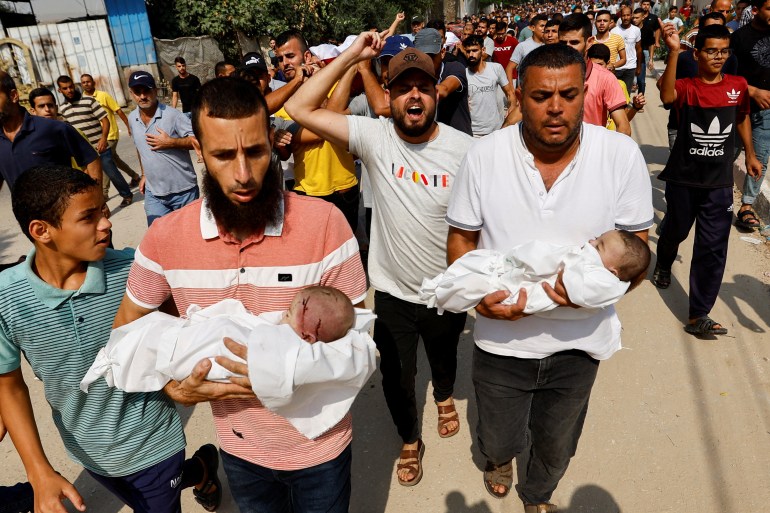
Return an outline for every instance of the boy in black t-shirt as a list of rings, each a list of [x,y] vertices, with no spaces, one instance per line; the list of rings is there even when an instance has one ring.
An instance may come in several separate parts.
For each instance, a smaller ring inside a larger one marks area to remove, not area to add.
[[[678,134],[667,163],[658,178],[666,182],[667,213],[658,244],[658,258],[652,281],[658,288],[668,288],[671,280],[671,267],[676,257],[679,244],[686,239],[693,223],[697,220],[690,274],[689,319],[684,331],[697,335],[711,335],[726,334],[727,330],[708,316],[716,300],[724,272],[733,205],[732,189],[733,185],[732,165],[736,131],[745,146],[747,171],[751,177],[761,173],[761,166],[756,157],[751,139],[748,88],[745,78],[722,74],[722,69],[731,52],[729,31],[725,26],[715,25],[702,28],[696,38],[694,55],[698,63],[698,77],[676,80],[677,64],[681,46],[675,26],[661,24],[664,39],[670,51],[665,72],[658,82],[663,104],[673,104],[678,124]]]

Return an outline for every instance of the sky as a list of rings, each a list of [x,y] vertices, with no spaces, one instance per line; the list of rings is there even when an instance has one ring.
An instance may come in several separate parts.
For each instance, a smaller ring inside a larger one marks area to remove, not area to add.
[[[86,15],[86,5],[89,14],[94,14],[101,15],[105,14],[104,4],[102,0],[32,0],[32,6],[39,22],[43,23],[60,21],[60,20],[73,17],[80,17]],[[18,4],[19,12],[26,12],[24,4]]]

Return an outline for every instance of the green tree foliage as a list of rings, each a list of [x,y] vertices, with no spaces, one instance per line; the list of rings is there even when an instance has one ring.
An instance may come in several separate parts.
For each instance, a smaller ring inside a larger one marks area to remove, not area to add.
[[[238,57],[239,51],[235,35],[237,29],[251,36],[270,34],[275,35],[289,28],[300,29],[312,45],[331,40],[342,41],[348,34],[355,34],[375,26],[382,30],[389,26],[398,11],[406,11],[408,21],[414,14],[422,14],[434,0],[201,0],[146,0],[153,37],[173,39],[177,37],[210,35],[217,40],[224,54],[232,59]],[[410,29],[404,21],[399,30],[406,32]]]

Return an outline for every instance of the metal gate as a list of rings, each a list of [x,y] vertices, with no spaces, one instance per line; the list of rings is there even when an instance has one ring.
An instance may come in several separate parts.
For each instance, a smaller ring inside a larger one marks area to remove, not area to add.
[[[93,76],[98,89],[106,91],[115,98],[120,105],[126,105],[126,99],[124,94],[109,32],[105,19],[55,24],[45,24],[32,26],[7,28],[10,37],[20,40],[30,47],[40,81],[45,86],[50,88],[57,96],[59,102],[63,102],[63,98],[56,90],[55,79],[61,75],[70,75],[77,84],[82,74],[87,73]]]

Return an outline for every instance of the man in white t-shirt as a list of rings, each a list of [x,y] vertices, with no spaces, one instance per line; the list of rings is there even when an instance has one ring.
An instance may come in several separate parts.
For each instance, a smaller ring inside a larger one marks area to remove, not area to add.
[[[632,90],[635,77],[641,73],[641,68],[643,60],[643,56],[641,42],[641,30],[631,23],[633,14],[631,8],[625,5],[620,8],[620,17],[621,23],[610,32],[619,35],[625,40],[626,56],[626,63],[622,66],[615,68],[615,74],[617,78],[625,83],[629,94]]]
[[[471,136],[435,121],[438,77],[432,59],[426,54],[414,48],[405,49],[390,59],[388,67],[388,98],[392,117],[375,119],[342,115],[320,107],[325,99],[325,93],[352,65],[378,57],[384,43],[377,32],[364,32],[345,51],[295,94],[285,106],[292,118],[311,131],[359,156],[369,172],[374,203],[368,267],[371,284],[375,291],[375,310],[378,317],[374,329],[374,338],[379,352],[385,399],[403,442],[397,474],[399,484],[412,487],[421,480],[424,448],[421,438],[415,393],[417,339],[422,338],[431,369],[435,400],[439,414],[437,432],[443,439],[459,432],[460,424],[452,398],[457,362],[456,347],[465,323],[466,313],[439,315],[418,297],[423,277],[436,275],[446,269],[446,236],[449,229],[443,221],[456,174],[472,140]]]
[[[505,70],[509,81],[513,80],[514,72],[527,54],[536,48],[543,45],[543,35],[545,26],[548,20],[547,14],[538,14],[531,19],[530,23],[530,27],[532,31],[532,37],[518,44],[515,49]]]
[[[503,68],[499,63],[485,61],[482,36],[471,35],[462,42],[469,65],[466,71],[469,90],[469,105],[471,117],[473,137],[482,137],[502,127],[504,118],[503,113],[498,102],[498,88],[502,89],[506,96],[511,107],[506,122],[506,126],[517,122],[519,117],[513,88],[506,76]]]
[[[520,67],[520,82],[516,94],[522,109],[522,122],[498,131],[472,145],[458,175],[446,216],[451,228],[447,242],[449,263],[475,248],[501,251],[534,240],[575,245],[595,234],[616,228],[630,230],[646,242],[648,229],[653,223],[650,177],[640,150],[632,139],[604,128],[581,122],[585,79],[585,62],[579,53],[565,45],[546,45],[530,53]],[[501,303],[511,294],[503,290],[488,295],[477,305],[473,375],[479,418],[477,430],[480,450],[487,460],[484,479],[487,490],[496,497],[505,497],[513,486],[511,459],[520,455],[531,441],[530,462],[516,488],[527,512],[552,512],[556,507],[549,502],[576,449],[587,410],[589,397],[600,362],[620,349],[620,323],[612,306],[583,320],[566,321],[523,315],[527,300],[523,289],[515,305]],[[544,286],[549,297],[564,307],[573,307],[563,287]],[[646,273],[641,273],[632,283],[639,283]]]

